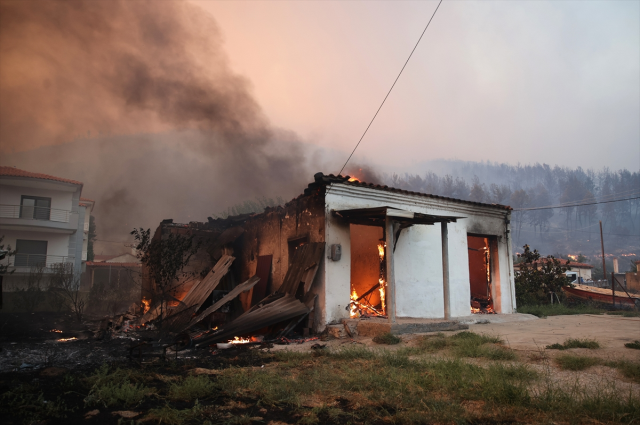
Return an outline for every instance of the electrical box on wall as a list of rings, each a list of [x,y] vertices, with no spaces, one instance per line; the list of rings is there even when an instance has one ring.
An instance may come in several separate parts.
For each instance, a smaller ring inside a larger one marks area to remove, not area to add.
[[[333,261],[339,261],[341,257],[341,245],[339,244],[332,244],[330,247],[330,252],[328,258],[332,260]]]

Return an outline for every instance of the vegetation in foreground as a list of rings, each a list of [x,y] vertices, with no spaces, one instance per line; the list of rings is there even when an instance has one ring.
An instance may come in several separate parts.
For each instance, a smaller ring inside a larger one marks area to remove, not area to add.
[[[565,350],[575,348],[597,349],[600,348],[600,344],[596,340],[590,339],[577,339],[571,338],[566,340],[562,345],[557,343],[550,345],[546,346],[546,349],[552,349]]]
[[[4,392],[0,395],[0,413],[12,423],[32,423],[48,419],[57,422],[84,421],[85,416],[100,423],[148,423],[177,424],[279,422],[305,424],[328,423],[378,424],[387,423],[469,423],[500,422],[535,423],[557,421],[580,423],[595,421],[633,423],[640,420],[640,399],[624,390],[603,386],[597,388],[574,386],[568,391],[556,385],[547,372],[540,373],[517,360],[517,356],[496,337],[462,332],[448,337],[441,334],[420,339],[416,347],[401,347],[395,350],[354,346],[337,350],[318,350],[311,352],[278,351],[274,353],[245,349],[243,363],[237,363],[238,356],[218,364],[216,369],[196,369],[191,361],[147,365],[141,369],[121,368],[105,365],[83,376],[68,374],[46,384],[41,380],[29,380],[3,387]],[[638,374],[640,364],[625,362],[618,365],[603,364]],[[485,359],[479,363],[468,358]]]

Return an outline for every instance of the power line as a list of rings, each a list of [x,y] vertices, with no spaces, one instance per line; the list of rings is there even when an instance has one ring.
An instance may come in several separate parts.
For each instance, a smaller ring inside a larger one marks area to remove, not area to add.
[[[542,207],[526,208],[514,209],[514,211],[524,211],[543,210],[548,209],[565,208],[581,206],[609,203],[626,201],[631,200],[640,199],[640,195],[636,197],[605,201],[600,201],[588,203],[582,203],[566,205],[561,205]]]
[[[423,31],[405,63],[399,73],[392,85],[372,119],[359,140],[355,147],[342,167],[338,175],[340,175],[353,155],[365,136],[383,106],[400,77],[412,56],[436,13],[442,2],[442,0],[440,0],[437,6]]]

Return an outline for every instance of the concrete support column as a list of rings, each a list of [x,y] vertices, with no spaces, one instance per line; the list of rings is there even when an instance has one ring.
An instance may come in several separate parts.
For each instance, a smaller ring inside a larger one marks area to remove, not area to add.
[[[444,306],[444,318],[448,320],[451,318],[450,307],[450,293],[449,270],[448,236],[448,231],[447,222],[441,222],[442,257],[443,271],[443,284]]]
[[[387,282],[386,299],[387,315],[391,323],[396,323],[396,291],[394,267],[394,224],[391,218],[387,216],[385,224],[386,246],[386,278]]]

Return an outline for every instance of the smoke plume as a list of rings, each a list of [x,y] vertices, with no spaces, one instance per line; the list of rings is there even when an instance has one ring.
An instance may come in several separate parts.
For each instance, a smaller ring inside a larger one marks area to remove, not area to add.
[[[85,183],[83,196],[95,199],[99,235],[103,238],[122,238],[134,226],[155,226],[159,219],[172,217],[183,220],[202,220],[236,202],[261,196],[280,196],[288,198],[299,192],[312,175],[307,169],[306,156],[295,135],[275,128],[270,124],[251,94],[249,82],[232,71],[224,51],[220,32],[214,20],[196,6],[185,2],[155,1],[16,1],[0,3],[0,139],[0,151],[4,164],[81,180]]]

